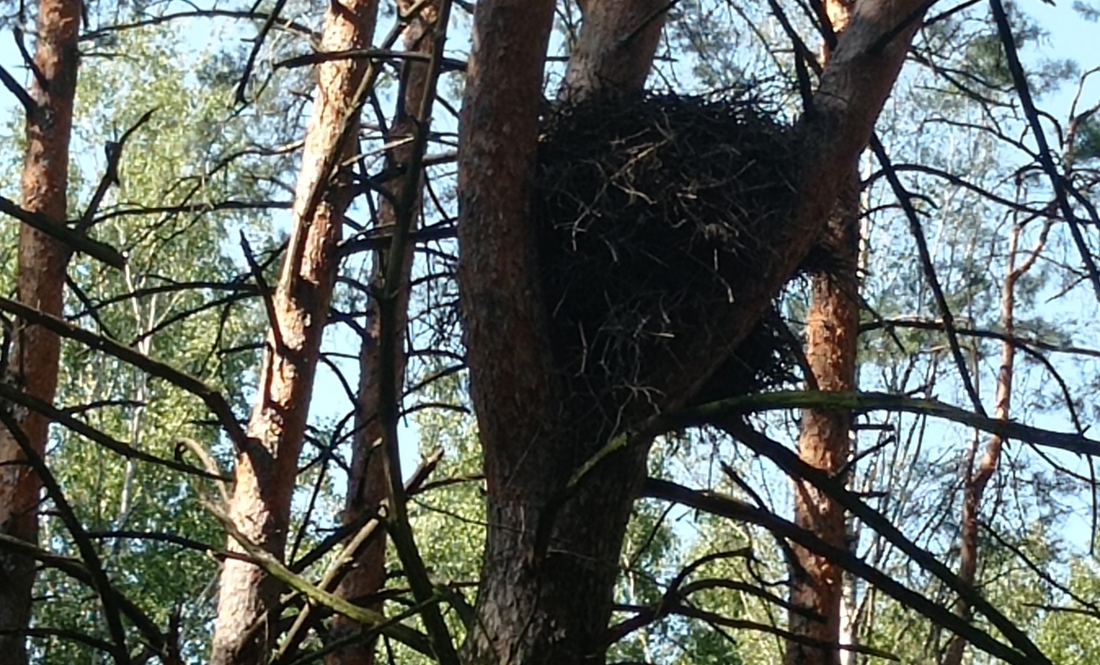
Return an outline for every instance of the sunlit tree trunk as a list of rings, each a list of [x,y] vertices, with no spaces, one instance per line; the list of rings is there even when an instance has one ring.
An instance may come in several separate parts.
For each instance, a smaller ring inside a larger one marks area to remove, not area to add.
[[[828,274],[815,275],[811,281],[811,302],[806,321],[806,356],[819,390],[842,392],[857,389],[856,346],[859,320],[858,281],[855,270],[858,244],[858,181],[853,177],[842,190],[836,210],[826,230],[836,265]],[[834,665],[838,664],[843,584],[842,570],[834,564],[799,547],[794,547],[798,565],[792,569],[791,600],[796,607],[813,612],[823,619],[809,617],[797,611],[790,612],[790,629],[795,633],[833,646],[821,647],[789,642],[786,662],[790,665]],[[849,412],[807,409],[803,411],[798,453],[804,461],[831,474],[840,473],[848,461],[850,452],[851,416]],[[795,483],[795,522],[837,548],[846,547],[847,532],[844,509],[807,483]]]
[[[367,324],[360,352],[360,379],[352,463],[344,516],[345,522],[356,522],[367,516],[376,514],[387,493],[385,471],[380,444],[384,433],[380,412],[382,363],[380,337],[381,332],[377,302],[372,297],[367,310]],[[402,70],[403,95],[387,139],[388,145],[403,140],[388,154],[387,171],[404,174],[389,181],[386,186],[387,195],[380,197],[377,224],[378,228],[395,228],[397,211],[393,198],[402,195],[408,178],[421,176],[404,171],[412,158],[412,136],[417,128],[413,118],[423,101],[428,83],[428,65],[425,61],[407,60]],[[373,596],[384,586],[386,575],[385,564],[386,542],[384,538],[374,538],[359,553],[337,590],[338,595],[355,602]],[[437,0],[422,7],[406,29],[404,37],[405,51],[429,55],[433,44],[432,35],[438,16],[439,5]],[[370,665],[374,660],[374,640],[335,651],[326,658],[327,665]],[[398,285],[397,319],[395,327],[402,335],[406,329],[410,274],[413,257],[413,243],[407,243],[403,257],[402,284]],[[377,256],[370,282],[375,290],[383,287],[385,266],[391,258],[381,249]],[[355,633],[360,626],[338,615],[333,619],[332,636],[335,640]],[[397,391],[399,395],[406,362],[403,345],[399,342],[391,362],[398,382]],[[398,7],[403,13],[410,12],[414,2],[399,0]],[[418,221],[415,213],[409,230],[415,230]],[[378,610],[382,604],[375,602],[369,605]]]
[[[834,209],[823,233],[821,243],[829,252],[830,269],[811,278],[811,300],[805,323],[805,355],[818,390],[847,392],[858,388],[856,361],[859,319],[857,262],[860,212],[858,164],[853,164],[848,179],[841,184]],[[791,578],[791,601],[796,610],[789,612],[789,628],[793,633],[830,646],[813,646],[792,641],[787,643],[787,665],[839,665],[843,590],[843,571],[833,563],[796,545]],[[798,450],[802,460],[833,475],[841,472],[848,461],[851,448],[851,413],[845,411],[804,409]],[[794,483],[795,522],[837,548],[846,548],[847,533],[844,509],[806,482]],[[853,0],[825,0],[826,17],[835,35],[843,34],[850,20]],[[827,65],[833,47],[826,43],[822,59]],[[810,617],[797,610],[812,611],[817,617]]]
[[[354,131],[346,144],[339,144],[350,105],[368,67],[363,59],[340,59],[319,65],[312,117],[307,131],[294,207],[293,230],[273,302],[275,319],[268,337],[259,384],[259,396],[248,425],[249,446],[238,453],[235,484],[229,515],[242,535],[280,558],[284,555],[290,506],[307,419],[323,330],[327,319],[339,261],[337,247],[351,193],[343,177],[329,184],[324,165],[330,154],[345,158],[355,153]],[[278,600],[279,585],[256,566],[237,559],[227,559],[222,570],[212,660],[213,665],[250,665],[266,662],[268,651],[277,634],[274,616],[267,613]],[[369,48],[373,36],[377,5],[376,0],[341,0],[330,3],[325,19],[321,51],[335,51]],[[229,547],[241,551],[233,538]],[[323,194],[318,198],[312,194],[318,187]]]
[[[27,142],[22,182],[22,206],[29,211],[42,213],[57,223],[66,221],[69,151],[79,58],[77,41],[81,15],[81,0],[43,0],[39,3],[35,65],[43,80],[33,76],[30,93],[35,108],[27,110],[26,129]],[[69,253],[65,246],[27,225],[20,226],[18,260],[18,295],[20,302],[55,316],[62,313],[64,279]],[[25,458],[12,438],[6,431],[0,437],[0,533],[37,543],[40,478],[18,460]],[[5,380],[22,388],[27,394],[50,404],[56,392],[60,346],[59,337],[41,328],[17,321]],[[16,632],[28,627],[35,570],[35,561],[0,550],[0,632],[0,662],[20,665],[26,662],[25,638]],[[40,414],[17,409],[16,416],[37,456],[45,455],[49,421]]]

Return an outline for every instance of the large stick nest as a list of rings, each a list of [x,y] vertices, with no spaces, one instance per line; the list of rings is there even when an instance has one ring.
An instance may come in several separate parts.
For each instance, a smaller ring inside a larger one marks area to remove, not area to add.
[[[594,396],[605,405],[662,390],[658,367],[665,368],[684,344],[723,345],[724,331],[712,329],[715,308],[730,307],[743,283],[759,272],[766,249],[757,240],[761,229],[786,221],[793,211],[795,160],[792,128],[776,120],[762,105],[743,96],[718,99],[669,96],[654,96],[627,101],[597,100],[555,110],[545,118],[539,149],[533,213],[538,224],[542,287],[550,307],[555,353],[574,394]],[[735,358],[721,374],[722,387],[708,386],[708,392],[745,393],[788,380],[793,362],[788,335],[777,317],[770,317],[739,348]]]

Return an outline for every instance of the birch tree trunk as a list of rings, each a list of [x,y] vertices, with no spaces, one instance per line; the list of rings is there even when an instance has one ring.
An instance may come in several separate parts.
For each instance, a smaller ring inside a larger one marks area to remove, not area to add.
[[[307,419],[324,326],[328,316],[339,259],[337,251],[346,209],[352,195],[343,176],[330,183],[328,171],[333,155],[343,159],[355,153],[355,131],[344,144],[340,142],[353,98],[368,68],[363,59],[342,59],[319,64],[312,118],[308,127],[294,206],[293,229],[273,303],[275,319],[267,340],[257,400],[248,427],[249,447],[238,454],[230,516],[241,535],[280,558],[284,556],[290,506]],[[270,647],[278,634],[272,609],[278,600],[279,585],[259,568],[243,560],[227,559],[222,571],[211,662],[215,665],[252,665],[266,662]],[[321,51],[336,51],[369,48],[373,36],[377,6],[376,0],[340,0],[330,3],[324,22]],[[234,539],[230,539],[230,549],[242,551]]]
[[[81,16],[81,0],[43,0],[39,3],[35,65],[43,78],[32,77],[30,95],[35,107],[27,110],[26,127],[27,142],[22,180],[22,205],[27,211],[41,213],[59,224],[67,220],[67,199],[69,152],[79,57],[77,41]],[[62,314],[64,281],[69,252],[64,245],[27,225],[20,226],[18,262],[18,296],[21,303],[58,317]],[[0,532],[37,544],[40,479],[20,459],[26,459],[8,431],[0,432]],[[42,402],[52,403],[56,393],[60,347],[59,337],[43,328],[16,321],[14,338],[5,380]],[[26,663],[25,637],[17,632],[28,628],[35,571],[34,560],[0,550],[0,661],[17,665]],[[45,455],[49,421],[39,413],[17,410],[15,415],[36,455]]]

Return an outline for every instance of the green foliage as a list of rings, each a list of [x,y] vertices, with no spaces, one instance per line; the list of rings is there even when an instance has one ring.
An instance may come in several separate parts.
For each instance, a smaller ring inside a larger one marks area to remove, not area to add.
[[[223,351],[251,347],[266,323],[248,291],[175,287],[178,282],[233,283],[241,270],[225,252],[233,228],[261,231],[266,224],[252,212],[145,213],[142,209],[188,203],[211,204],[231,196],[264,198],[252,175],[232,166],[210,176],[216,152],[240,145],[247,137],[222,121],[228,110],[226,88],[203,88],[189,82],[187,57],[169,31],[122,34],[115,44],[125,54],[113,59],[88,59],[81,72],[74,145],[73,214],[81,214],[105,166],[102,160],[88,159],[150,109],[157,109],[126,145],[117,200],[100,210],[106,219],[95,227],[95,236],[128,252],[128,269],[116,272],[77,255],[73,260],[67,309],[76,324],[117,340],[206,381],[230,395],[244,395],[258,359],[255,351]],[[178,611],[192,656],[203,652],[217,567],[207,554],[154,537],[165,533],[221,549],[225,534],[199,503],[196,481],[159,466],[127,460],[59,427],[49,449],[52,467],[86,529],[94,534],[107,571],[118,588],[162,626]],[[208,422],[206,408],[194,397],[113,358],[72,343],[64,343],[58,401],[67,405],[97,405],[79,414],[89,425],[146,453],[172,460],[181,437],[195,440],[216,453],[226,449]],[[87,588],[51,569],[37,579],[41,601],[35,608],[35,624],[104,636],[100,617]],[[53,638],[34,642],[38,663],[93,663],[98,657],[84,645]],[[48,518],[43,525],[43,543],[60,554],[76,553],[72,542],[60,523]],[[116,537],[112,531],[150,535]]]
[[[1083,162],[1100,158],[1100,116],[1093,114],[1088,117],[1086,121],[1080,124],[1077,129],[1076,142],[1074,152],[1076,159]]]
[[[1068,587],[1066,591],[1058,594],[1042,617],[1037,638],[1038,643],[1057,665],[1090,665],[1100,659],[1100,614],[1094,604],[1100,597],[1100,566],[1094,557],[1073,562],[1070,566]],[[1075,599],[1081,599],[1091,605],[1079,609]]]
[[[190,373],[223,391],[243,416],[256,392],[257,344],[268,326],[252,278],[236,257],[240,234],[249,238],[271,284],[285,232],[267,209],[218,209],[219,202],[287,201],[312,80],[305,69],[269,79],[276,56],[305,51],[303,44],[274,40],[260,56],[245,108],[232,98],[251,44],[229,30],[207,49],[194,46],[209,23],[177,23],[170,27],[111,33],[86,43],[72,161],[71,218],[82,214],[105,167],[102,149],[153,108],[155,112],[127,143],[119,188],[111,192],[92,235],[128,252],[129,269],[115,272],[79,256],[73,260],[66,312],[73,322]],[[1012,107],[1014,92],[1001,42],[982,6],[923,28],[913,59],[879,125],[879,136],[896,157],[957,325],[970,330],[1000,331],[1000,297],[1011,229],[1022,224],[1021,247],[1036,247],[1042,223],[1004,203],[1045,210],[1052,196],[1046,178],[1011,144],[1024,126]],[[637,501],[622,553],[613,624],[672,599],[671,584],[691,591],[676,599],[687,609],[638,628],[612,647],[610,660],[666,665],[781,664],[783,639],[745,626],[786,627],[787,552],[767,531],[650,500]],[[206,661],[217,567],[209,554],[165,540],[168,534],[220,549],[226,536],[198,500],[209,484],[145,462],[131,462],[57,426],[50,443],[50,463],[120,590],[163,627],[178,613],[186,660]],[[1057,665],[1083,665],[1100,660],[1100,641],[1094,638],[1100,567],[1094,559],[1075,561],[1063,540],[1067,515],[1082,509],[1084,470],[1041,469],[1030,450],[1011,441],[1002,469],[990,484],[981,512],[981,592],[1038,640]],[[865,334],[860,339],[862,387],[966,403],[942,330],[878,326],[881,319],[940,321],[905,218],[876,163],[862,164],[868,248],[862,257]],[[414,411],[401,435],[425,456],[442,449],[444,459],[410,507],[413,529],[432,580],[473,605],[486,526],[480,452],[464,374],[422,354],[411,360],[409,385],[432,375],[445,377],[405,398]],[[861,454],[848,482],[915,542],[957,570],[961,480],[975,433],[923,417],[892,414],[877,420],[862,414],[855,444]],[[793,53],[778,22],[764,5],[686,0],[675,5],[654,85],[693,92],[753,84],[792,116],[801,112]],[[171,460],[181,437],[197,441],[229,469],[233,453],[198,399],[108,356],[66,342],[58,402],[100,430],[147,453]],[[750,501],[789,516],[792,496],[789,478],[750,456],[728,437],[708,432],[663,440],[650,458],[650,474]],[[1095,307],[1082,305],[1075,250],[1056,227],[1042,260],[1017,285],[1016,335],[1043,341],[1040,352],[1095,341]],[[344,447],[332,404],[316,398],[307,469],[299,474],[292,519],[298,556],[321,540],[338,520]],[[461,362],[453,243],[444,241],[417,260],[410,347]],[[863,583],[852,581],[860,644],[896,654],[902,663],[937,663],[949,636],[942,629]],[[1051,371],[1069,377],[1075,406],[1094,405],[1100,387],[1094,362],[1050,354],[1049,366],[1020,352],[1013,418],[1066,424],[1066,406]],[[103,620],[92,590],[48,568],[39,575],[34,625],[104,636]],[[853,524],[853,552],[892,578],[947,608],[955,601],[944,585],[867,527]],[[1035,93],[1051,93],[1077,71],[1071,62],[1039,60],[1044,33],[1015,6],[1010,15]],[[991,404],[1001,341],[963,335],[963,354],[985,404]],[[34,639],[35,665],[100,663],[104,656],[74,641],[53,637]],[[1100,159],[1100,123],[1094,115],[1078,127],[1074,149],[1080,174]],[[20,165],[21,133],[13,121],[0,154],[0,180],[12,199]],[[445,162],[429,172],[439,207],[424,225],[454,214],[453,173]],[[0,225],[0,291],[13,291],[16,224]],[[47,502],[41,543],[56,553],[73,555],[74,544]],[[806,279],[792,283],[779,303],[797,334],[807,313]],[[334,320],[361,318],[363,291],[344,283],[337,293]],[[757,422],[789,446],[796,439],[797,413],[776,413]],[[392,550],[387,563],[391,592],[408,586]],[[787,14],[802,33],[815,36],[812,20],[792,4]],[[456,71],[443,82],[446,96],[457,105],[464,80]],[[408,599],[397,591],[387,596],[387,613],[408,609]],[[362,159],[377,158],[379,143],[364,131]],[[357,341],[337,336],[336,351],[354,358]],[[448,608],[447,619],[458,641],[465,633],[457,612]],[[399,663],[427,662],[393,644]],[[1065,292],[1078,293],[1060,308],[1049,305]],[[364,222],[372,211],[365,205],[352,216]],[[968,662],[989,663],[982,654],[968,652]],[[154,9],[154,3],[127,3],[128,9]],[[1096,18],[1095,9],[1079,4],[1084,18]],[[182,205],[187,212],[149,210]],[[1068,593],[1053,581],[1068,577]]]

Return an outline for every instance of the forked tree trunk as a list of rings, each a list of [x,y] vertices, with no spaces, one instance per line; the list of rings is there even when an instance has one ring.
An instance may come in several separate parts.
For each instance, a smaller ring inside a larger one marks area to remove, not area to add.
[[[999,435],[989,437],[983,458],[977,462],[977,444],[970,450],[964,483],[960,551],[959,578],[963,583],[973,586],[977,578],[979,559],[978,537],[981,506],[986,487],[998,469],[1004,441]],[[1018,225],[1010,238],[1005,279],[1002,286],[1001,311],[1001,324],[1004,334],[1010,338],[1015,334],[1015,290],[1018,281],[1032,266],[1045,245],[1048,226],[1044,230],[1036,247],[1020,265],[1016,265],[1019,237],[1022,230]],[[1001,359],[996,386],[994,418],[1008,421],[1010,414],[1015,352],[1015,345],[1006,339],[1002,344]],[[961,665],[967,640],[955,634],[950,642],[942,665]],[[968,620],[972,619],[973,611],[969,604],[960,599],[956,608],[958,615]]]
[[[367,69],[364,59],[343,59],[320,64],[312,117],[308,127],[295,200],[293,230],[274,300],[274,319],[266,344],[258,397],[248,426],[249,446],[238,454],[230,516],[242,535],[280,558],[284,556],[289,514],[323,332],[328,315],[339,260],[337,248],[351,191],[341,176],[333,183],[323,182],[326,158],[334,153],[343,159],[354,153],[354,134],[346,145],[338,145],[350,105]],[[229,558],[223,566],[211,663],[215,665],[252,665],[266,662],[271,644],[278,634],[274,616],[266,613],[278,601],[279,585],[255,565]],[[325,17],[321,51],[334,51],[369,48],[373,36],[377,5],[376,0],[339,0],[331,3]],[[317,187],[324,193],[319,200],[311,196]],[[242,551],[238,544],[230,538],[230,549]]]
[[[487,2],[479,4],[460,142],[465,157],[460,168],[460,203],[464,219],[478,219],[476,225],[460,224],[461,259],[460,274],[469,340],[468,351],[487,470],[489,531],[478,604],[480,623],[466,644],[469,663],[585,663],[602,661],[620,546],[644,466],[645,450],[590,482],[559,511],[547,512],[548,503],[599,441],[583,432],[564,433],[561,422],[568,419],[545,336],[545,310],[539,296],[527,204],[543,64],[552,3]],[[560,97],[572,102],[603,93],[630,94],[642,91],[664,21],[664,3],[652,0],[591,0],[585,7],[584,25]],[[515,316],[501,328],[493,313],[502,311]],[[541,529],[549,534],[546,543],[536,542]],[[489,342],[492,338],[509,340],[507,345]],[[514,66],[499,66],[502,55]],[[480,48],[488,37],[491,48]]]
[[[821,244],[830,252],[829,270],[811,277],[811,300],[805,324],[805,355],[818,390],[842,392],[857,390],[857,348],[859,319],[857,261],[860,219],[858,157],[849,177],[839,188],[835,207],[823,233]],[[800,547],[792,547],[797,561],[791,572],[791,601],[794,609],[789,614],[789,630],[827,647],[789,641],[785,657],[787,665],[839,665],[844,573],[837,565]],[[850,455],[851,413],[846,411],[804,409],[798,453],[807,464],[833,475],[842,472]],[[834,547],[846,549],[846,522],[843,508],[806,482],[794,482],[795,523],[813,533]],[[850,20],[852,0],[825,0],[826,18],[837,36],[843,33]],[[825,44],[823,61],[827,64],[833,48]],[[808,610],[817,616],[812,618],[802,612]]]
[[[81,0],[42,0],[39,5],[35,64],[43,80],[32,77],[31,96],[36,106],[26,116],[27,143],[22,181],[22,206],[29,211],[41,213],[58,223],[66,221],[69,151],[79,58],[77,41],[81,15]],[[69,253],[65,246],[27,225],[20,226],[18,260],[18,295],[20,302],[58,317],[62,312],[64,279]],[[37,544],[40,479],[19,459],[26,459],[8,432],[0,432],[0,532]],[[60,343],[58,336],[41,328],[17,322],[5,380],[21,388],[29,395],[50,404],[54,400],[57,384]],[[35,561],[0,550],[0,638],[0,662],[21,665],[26,662],[25,637],[17,632],[27,628],[30,616],[31,593],[35,575]],[[49,422],[43,415],[18,409],[15,415],[38,456],[45,455]]]
[[[380,413],[382,363],[378,303],[372,298],[368,305],[366,333],[360,351],[360,379],[352,463],[344,517],[346,522],[357,522],[365,516],[376,515],[388,492],[381,443],[384,428]],[[377,225],[381,228],[395,228],[397,211],[392,197],[401,196],[409,177],[421,177],[404,171],[412,158],[412,137],[417,128],[413,116],[421,106],[428,84],[428,66],[425,61],[407,60],[402,70],[402,87],[404,92],[387,139],[388,144],[404,141],[390,151],[387,161],[387,172],[403,174],[388,182],[379,203]],[[336,593],[354,603],[377,594],[385,584],[386,574],[385,564],[386,542],[385,538],[374,538],[357,555],[352,566],[339,585]],[[406,28],[404,42],[406,51],[429,55],[433,45],[432,35],[438,16],[438,0],[434,0],[422,7]],[[371,665],[374,661],[374,639],[341,649],[326,657],[326,665]],[[398,295],[396,329],[403,336],[406,329],[410,274],[413,257],[413,243],[406,243],[403,258],[402,282],[397,288]],[[336,639],[353,634],[361,627],[343,616],[333,618],[332,637]],[[370,284],[376,289],[383,287],[385,266],[390,259],[383,250],[378,252]],[[400,395],[406,359],[400,340],[391,361],[398,384],[396,393]],[[414,4],[408,0],[398,0],[398,9],[403,13],[409,12]],[[374,601],[367,606],[380,610],[381,602]],[[415,213],[409,230],[415,230],[417,221]]]
[[[601,662],[623,530],[645,471],[645,445],[640,445],[598,467],[558,511],[548,509],[572,473],[602,444],[599,434],[571,421],[556,373],[545,323],[549,311],[540,294],[534,232],[528,215],[543,67],[553,8],[548,0],[482,0],[477,6],[460,137],[459,190],[460,283],[473,394],[484,454],[489,531],[475,621],[465,648],[468,663],[532,664]],[[790,223],[768,230],[768,268],[736,285],[745,296],[715,315],[734,342],[743,339],[796,268],[823,226],[896,78],[921,14],[919,0],[862,2],[815,96],[815,114],[801,123],[804,151],[797,211]],[[729,350],[688,348],[687,367],[672,379],[660,407],[684,405],[726,359]]]

